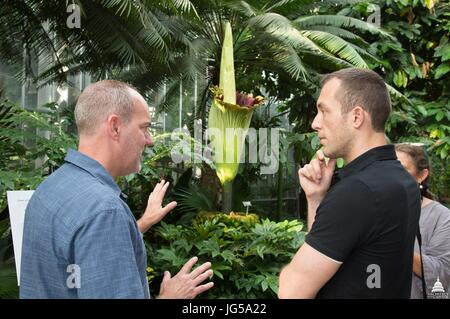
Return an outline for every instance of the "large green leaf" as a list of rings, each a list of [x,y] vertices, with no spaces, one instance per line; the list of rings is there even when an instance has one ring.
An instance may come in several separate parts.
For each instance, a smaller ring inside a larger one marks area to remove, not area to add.
[[[363,68],[367,68],[368,67],[365,61],[361,57],[355,49],[347,42],[341,38],[332,34],[321,31],[309,30],[305,30],[300,32],[316,43],[327,51],[349,62],[355,66]]]
[[[355,18],[345,16],[335,15],[310,15],[312,16],[300,17],[294,20],[295,24],[302,28],[310,28],[313,26],[332,26],[340,28],[353,28],[362,32],[367,32],[379,35],[388,38],[393,39],[392,35],[374,25]]]
[[[443,75],[447,74],[450,70],[450,63],[442,63],[437,67],[435,71],[434,78],[437,79],[441,78]]]

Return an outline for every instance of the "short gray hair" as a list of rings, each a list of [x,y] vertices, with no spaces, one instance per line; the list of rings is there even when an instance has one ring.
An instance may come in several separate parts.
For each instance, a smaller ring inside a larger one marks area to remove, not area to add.
[[[93,134],[97,128],[106,118],[112,114],[117,114],[125,123],[129,123],[132,117],[134,105],[130,90],[134,90],[131,86],[122,82],[114,80],[104,80],[88,85],[79,97],[75,107],[75,119],[78,131],[78,134]]]

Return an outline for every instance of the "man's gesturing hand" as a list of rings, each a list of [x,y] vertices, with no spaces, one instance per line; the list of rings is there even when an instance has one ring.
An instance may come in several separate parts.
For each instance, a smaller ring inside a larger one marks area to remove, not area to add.
[[[213,274],[213,272],[210,268],[212,263],[206,262],[191,272],[193,266],[198,261],[198,257],[193,257],[187,262],[175,276],[171,278],[171,274],[166,270],[162,281],[158,298],[165,299],[193,299],[199,294],[213,287],[213,282],[209,282],[205,284],[199,285]]]
[[[164,199],[164,196],[170,183],[163,180],[160,181],[155,187],[152,193],[149,195],[147,207],[142,217],[137,221],[141,233],[145,233],[150,227],[157,223],[169,212],[176,207],[177,203],[174,201],[171,202],[164,207],[162,207],[162,203]]]
[[[334,170],[336,163],[336,159],[330,159],[327,166],[325,161],[325,157],[322,151],[320,150],[316,152],[317,157],[308,164],[299,169],[298,173],[301,187],[305,193],[307,199],[312,200],[316,202],[321,202],[330,186]]]

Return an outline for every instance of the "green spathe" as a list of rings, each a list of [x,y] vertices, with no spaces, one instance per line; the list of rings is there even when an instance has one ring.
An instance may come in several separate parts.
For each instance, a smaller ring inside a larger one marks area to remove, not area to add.
[[[234,70],[233,40],[232,37],[231,26],[228,21],[225,26],[225,33],[222,50],[219,87],[215,87],[211,89],[214,95],[214,97],[209,114],[209,127],[211,135],[211,145],[214,152],[213,159],[216,165],[216,172],[223,186],[232,181],[235,177],[237,173],[246,135],[249,127],[253,111],[258,106],[263,102],[263,98],[259,96],[255,97],[241,93],[236,93]],[[235,102],[238,96],[238,103]]]
[[[228,21],[225,26],[225,34],[222,49],[221,63],[220,72],[220,78],[219,87],[223,92],[223,100],[225,103],[236,104],[236,93],[235,82],[234,63],[233,42],[231,26]]]

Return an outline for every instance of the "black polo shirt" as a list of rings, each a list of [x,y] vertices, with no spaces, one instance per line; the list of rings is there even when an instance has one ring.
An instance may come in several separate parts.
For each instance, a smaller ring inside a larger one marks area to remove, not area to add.
[[[413,248],[419,219],[421,198],[418,185],[397,159],[393,145],[386,145],[370,149],[334,174],[332,185],[317,210],[315,221],[310,232],[306,237],[306,243],[329,258],[342,263],[338,271],[319,291],[317,298],[410,298]]]

